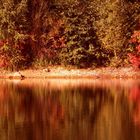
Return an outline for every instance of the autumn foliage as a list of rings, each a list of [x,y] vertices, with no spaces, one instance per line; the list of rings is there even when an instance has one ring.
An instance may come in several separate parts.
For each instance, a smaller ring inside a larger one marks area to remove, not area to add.
[[[133,35],[131,37],[130,41],[129,41],[131,46],[133,50],[132,52],[128,54],[129,60],[134,67],[135,68],[140,68],[140,31],[135,31]]]
[[[34,67],[52,65],[73,65],[77,67],[83,68],[88,67],[111,66],[123,66],[124,60],[127,56],[127,51],[123,48],[128,45],[126,45],[132,31],[133,31],[139,17],[140,7],[139,2],[128,1],[124,0],[106,1],[89,0],[85,1],[77,0],[78,1],[70,0],[57,0],[2,0],[0,3],[0,67],[15,70],[32,66]],[[137,46],[139,42],[134,40],[139,36],[134,33],[131,44],[135,46],[135,51],[134,53],[130,53],[129,56],[130,61],[135,67],[139,67],[139,48]],[[121,3],[125,4],[123,7]]]

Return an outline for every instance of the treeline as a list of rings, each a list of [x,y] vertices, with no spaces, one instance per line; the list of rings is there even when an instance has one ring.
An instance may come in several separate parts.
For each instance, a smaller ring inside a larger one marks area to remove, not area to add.
[[[15,69],[20,68],[26,68],[30,66],[62,65],[74,65],[78,67],[87,67],[110,66],[122,66],[128,63],[127,56],[128,52],[133,51],[133,45],[129,45],[129,40],[134,30],[139,30],[140,8],[140,4],[139,0],[70,0],[1,0],[0,3],[0,67],[5,68]]]

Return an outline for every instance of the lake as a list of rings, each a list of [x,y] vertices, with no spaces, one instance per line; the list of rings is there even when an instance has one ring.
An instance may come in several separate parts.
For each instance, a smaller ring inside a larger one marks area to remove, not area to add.
[[[39,79],[11,80],[0,80],[0,140],[140,140],[140,80],[125,80],[121,79],[115,80],[104,80],[95,79],[97,80],[87,79]]]

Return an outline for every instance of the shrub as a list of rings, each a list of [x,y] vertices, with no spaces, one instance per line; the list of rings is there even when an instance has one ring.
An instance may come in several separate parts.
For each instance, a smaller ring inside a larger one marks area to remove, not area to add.
[[[139,69],[140,67],[140,30],[136,31],[135,31],[131,37],[131,38],[129,42],[129,47],[131,48],[130,52],[131,51],[128,55],[130,63],[132,64],[134,68]]]
[[[18,68],[22,68],[29,65],[29,63],[31,59],[31,53],[30,55],[31,51],[32,53],[31,48],[28,43],[28,39],[29,37],[27,35],[16,33],[14,37],[13,35],[13,38],[10,38],[6,40],[0,41],[1,42],[0,45],[0,67],[1,67],[13,70],[17,70]]]

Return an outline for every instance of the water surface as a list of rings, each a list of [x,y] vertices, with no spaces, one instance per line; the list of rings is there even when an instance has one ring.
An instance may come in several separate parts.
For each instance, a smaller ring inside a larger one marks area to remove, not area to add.
[[[140,140],[140,80],[102,80],[80,79],[61,79],[39,80],[27,79],[29,80],[16,81],[18,80],[0,80],[0,140]]]

